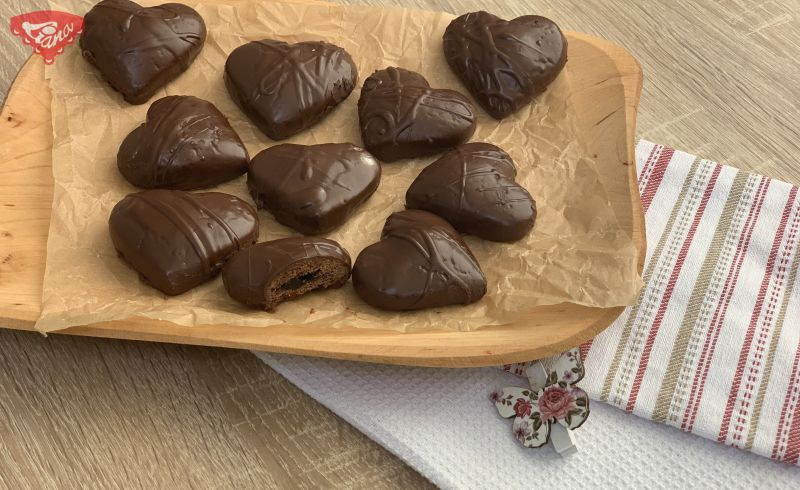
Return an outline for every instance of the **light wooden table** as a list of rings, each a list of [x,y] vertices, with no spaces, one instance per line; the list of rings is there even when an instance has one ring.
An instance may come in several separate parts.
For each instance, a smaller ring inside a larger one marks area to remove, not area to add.
[[[247,352],[59,336],[44,339],[36,334],[0,330],[0,487],[19,488],[131,487],[208,488],[424,488],[431,485],[403,463],[298,390]],[[536,12],[555,19],[562,27],[600,35],[625,46],[641,61],[646,76],[639,117],[638,136],[800,184],[800,29],[800,0],[761,1],[735,0],[672,0],[635,2],[628,0],[366,0],[352,3],[390,4],[460,13],[481,8],[507,17]],[[0,5],[0,100],[30,51],[7,31],[9,16],[46,7],[44,1],[6,0]]]

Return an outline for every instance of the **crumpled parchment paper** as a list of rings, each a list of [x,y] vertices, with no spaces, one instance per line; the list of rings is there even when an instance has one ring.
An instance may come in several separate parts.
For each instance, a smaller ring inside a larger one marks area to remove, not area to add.
[[[484,325],[508,323],[533,306],[569,302],[604,307],[630,304],[640,287],[634,244],[618,224],[592,161],[583,155],[570,97],[569,64],[552,86],[533,105],[498,123],[478,108],[478,129],[471,141],[487,141],[506,149],[519,167],[519,180],[537,200],[539,214],[533,233],[515,244],[492,243],[471,237],[465,238],[487,275],[488,293],[474,305],[400,314],[380,311],[362,303],[349,284],[341,289],[316,293],[279,306],[275,313],[248,310],[227,296],[219,277],[178,297],[168,297],[140,282],[135,271],[118,259],[108,234],[107,219],[114,204],[136,189],[121,177],[116,166],[116,153],[124,136],[143,121],[149,105],[129,106],[80,55],[78,47],[69,47],[46,72],[52,89],[54,200],[48,243],[41,316],[35,327],[45,332],[88,323],[142,316],[188,325],[231,324],[264,327],[281,323],[394,329],[403,331],[439,328],[470,330]],[[234,104],[225,90],[222,77],[225,58],[234,48],[248,41],[269,38],[292,42],[322,39],[346,48],[358,65],[360,83],[375,70],[393,65],[421,72],[434,88],[451,88],[467,93],[443,60],[441,36],[453,15],[392,8],[326,6],[236,1],[230,5],[187,2],[201,13],[209,30],[203,51],[189,69],[157,95],[190,94],[213,102],[229,119],[252,155],[275,143],[260,133]],[[339,241],[354,259],[364,247],[378,240],[387,215],[404,207],[404,196],[410,182],[435,157],[385,164],[379,190],[346,224],[326,237]],[[360,145],[356,106],[360,91],[357,87],[347,100],[318,125],[286,141],[297,143],[350,142]],[[260,240],[271,240],[296,233],[275,222],[269,213],[261,210]],[[250,200],[243,177],[212,189]],[[76,0],[56,7],[83,15],[92,4]]]

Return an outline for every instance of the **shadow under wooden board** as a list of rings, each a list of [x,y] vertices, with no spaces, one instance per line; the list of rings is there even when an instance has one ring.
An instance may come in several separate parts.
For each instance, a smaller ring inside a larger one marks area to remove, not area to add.
[[[283,326],[260,328],[223,325],[188,327],[141,318],[74,327],[57,333],[78,335],[240,348],[396,364],[449,367],[473,367],[525,361],[551,355],[596,336],[622,312],[624,307],[596,308],[563,304],[532,309],[511,325],[485,327],[471,332],[439,331],[404,333],[389,330],[316,328]],[[44,78],[43,60],[36,56],[27,61],[9,92],[0,122],[0,327],[31,331],[41,309],[41,297],[52,196],[50,92]],[[642,70],[634,58],[621,47],[587,34],[567,32],[570,50],[568,67],[579,120],[579,132],[589,155],[594,156],[618,218],[638,246],[641,271],[646,249],[643,218],[636,179],[634,144],[636,113],[642,86]]]

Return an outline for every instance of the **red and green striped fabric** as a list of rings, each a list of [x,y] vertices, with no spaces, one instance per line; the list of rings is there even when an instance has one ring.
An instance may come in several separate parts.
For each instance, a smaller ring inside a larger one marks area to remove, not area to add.
[[[797,466],[800,453],[800,293],[798,248],[800,225],[800,202],[796,186],[704,160],[643,140],[637,145],[639,184],[647,225],[648,255],[643,278],[646,285],[636,302],[609,328],[582,348],[587,374],[581,385],[593,399],[607,402],[625,410],[721,442]]]

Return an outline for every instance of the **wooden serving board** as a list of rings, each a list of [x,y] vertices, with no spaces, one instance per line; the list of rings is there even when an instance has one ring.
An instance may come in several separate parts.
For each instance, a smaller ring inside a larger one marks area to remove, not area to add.
[[[396,364],[451,367],[473,367],[525,361],[550,355],[594,337],[623,312],[623,308],[593,308],[569,304],[533,308],[514,324],[488,327],[469,332],[443,331],[404,333],[388,330],[316,328],[283,326],[259,328],[224,325],[189,327],[141,318],[76,327],[57,332],[66,334],[240,348]],[[51,165],[52,140],[49,87],[44,79],[44,65],[40,56],[33,56],[23,67],[9,92],[0,121],[0,327],[31,330],[41,310],[41,297],[53,188]],[[639,247],[641,269],[645,254],[644,220],[639,200],[634,157],[635,118],[643,79],[639,63],[621,47],[587,34],[567,32],[571,83],[579,112],[579,132],[588,151],[596,160],[618,218]]]

